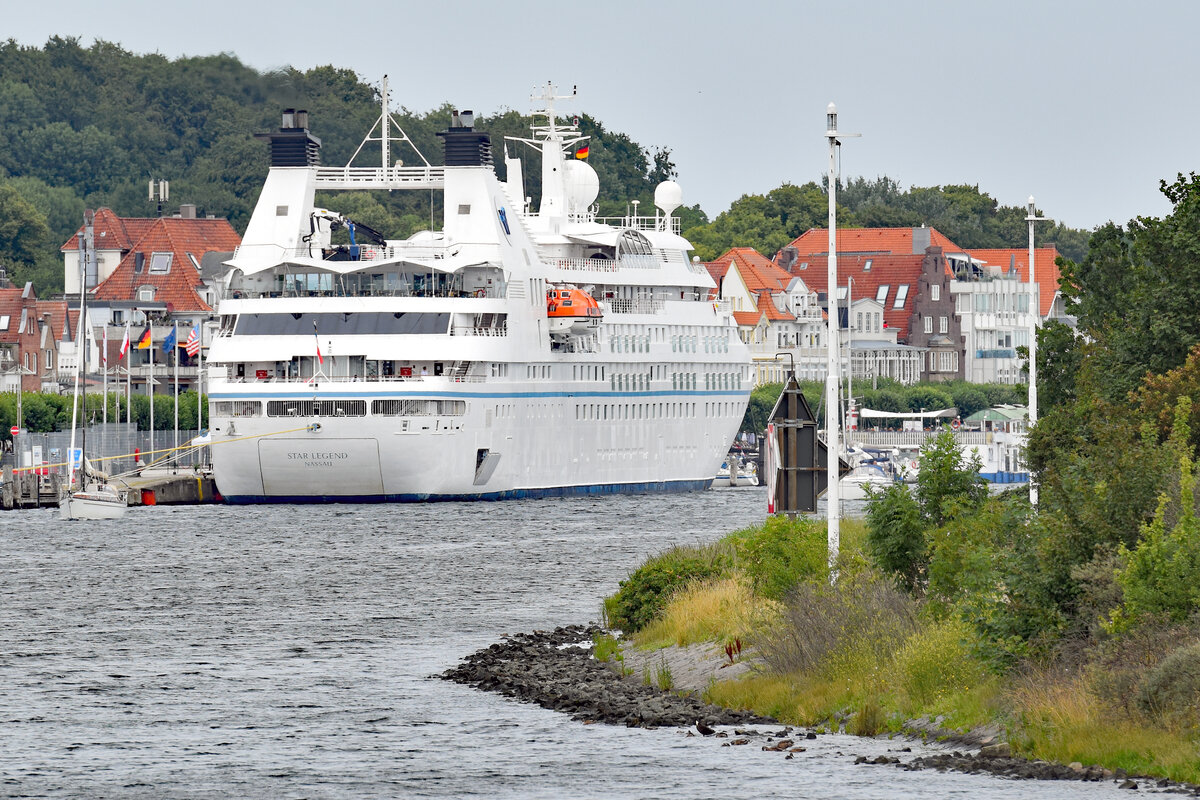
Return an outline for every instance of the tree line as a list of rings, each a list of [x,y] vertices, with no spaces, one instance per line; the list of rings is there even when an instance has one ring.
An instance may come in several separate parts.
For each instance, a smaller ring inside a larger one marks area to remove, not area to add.
[[[153,216],[156,212],[146,193],[150,178],[171,181],[171,207],[192,203],[202,212],[228,218],[237,231],[245,228],[268,167],[267,147],[251,135],[276,129],[284,107],[307,108],[313,133],[321,139],[323,164],[347,164],[379,114],[379,88],[347,69],[327,65],[301,71],[291,67],[259,73],[228,53],[171,59],[158,54],[135,54],[104,40],[84,48],[76,38],[55,36],[38,48],[10,40],[0,45],[0,262],[17,284],[31,279],[41,297],[62,289],[62,268],[58,247],[78,228],[85,208],[107,206],[123,216]],[[902,189],[896,181],[885,177],[872,180],[857,177],[839,187],[840,217],[845,225],[872,227],[931,224],[965,247],[1022,246],[1025,209],[1002,207],[975,185]],[[702,259],[711,260],[732,246],[750,246],[769,256],[809,228],[824,226],[827,202],[823,182],[784,185],[764,195],[745,195],[712,220],[698,205],[678,209],[681,225]],[[600,176],[599,212],[603,215],[624,215],[633,199],[649,210],[657,183],[677,175],[669,148],[647,148],[584,112],[579,114],[580,130],[591,138],[589,162]],[[396,239],[441,223],[441,198],[399,193],[343,193],[319,197],[317,201]],[[498,175],[505,178],[504,149],[525,161],[526,195],[539,202],[540,155],[504,137],[528,137],[530,117],[508,109],[477,116],[477,128],[491,132]],[[443,162],[438,133],[448,125],[450,103],[423,112],[401,107],[394,115],[421,154],[435,165]],[[1043,229],[1042,237],[1073,259],[1082,258],[1088,233],[1057,226]],[[422,163],[416,152],[401,145],[392,155],[408,164]],[[366,165],[377,151],[367,147],[356,163]]]

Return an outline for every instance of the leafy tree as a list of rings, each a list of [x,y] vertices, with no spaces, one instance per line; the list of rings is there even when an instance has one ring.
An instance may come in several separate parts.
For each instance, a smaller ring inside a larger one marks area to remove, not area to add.
[[[867,550],[874,564],[882,571],[893,576],[898,586],[911,593],[918,593],[923,585],[928,564],[928,544],[919,504],[906,485],[895,484],[878,493],[871,493],[866,506]]]
[[[978,508],[987,495],[986,481],[979,475],[981,463],[977,454],[965,455],[952,432],[947,429],[928,439],[921,449],[916,493],[923,519],[928,526],[935,527],[942,525],[958,514]]]

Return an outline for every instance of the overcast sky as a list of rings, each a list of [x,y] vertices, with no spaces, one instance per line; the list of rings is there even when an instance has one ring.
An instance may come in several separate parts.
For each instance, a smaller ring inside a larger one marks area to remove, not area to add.
[[[711,218],[744,193],[763,193],[785,182],[817,181],[827,168],[825,105],[837,102],[841,130],[864,135],[844,142],[841,164],[843,177],[888,175],[906,187],[973,183],[1005,205],[1023,205],[1032,193],[1042,213],[1076,228],[1170,212],[1158,181],[1197,169],[1200,94],[1193,84],[1200,71],[1200,2],[1184,0],[1119,4],[1105,0],[858,2],[763,2],[756,0],[557,2],[518,0],[488,4],[431,0],[414,3],[202,0],[194,3],[44,0],[4,14],[0,36],[38,47],[54,34],[113,41],[136,53],[159,52],[169,57],[229,52],[256,69],[330,64],[352,69],[371,84],[388,73],[395,105],[423,112],[446,102],[485,113],[508,107],[527,113],[532,88],[548,81],[580,91],[575,107],[645,146],[670,148],[687,204],[699,203]]]

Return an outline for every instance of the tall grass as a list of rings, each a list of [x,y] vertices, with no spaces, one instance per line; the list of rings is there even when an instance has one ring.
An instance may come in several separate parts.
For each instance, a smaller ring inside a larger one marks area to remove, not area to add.
[[[1010,697],[1017,716],[1012,739],[1020,753],[1029,757],[1068,763],[1101,764],[1111,769],[1121,768],[1132,774],[1154,774],[1180,781],[1200,782],[1200,762],[1195,731],[1151,726],[1125,716],[1100,701],[1083,675],[1063,679],[1040,673],[1020,679]]]
[[[739,639],[744,642],[752,641],[756,622],[771,608],[754,597],[746,580],[739,575],[705,581],[694,581],[675,593],[657,618],[638,633],[634,639],[640,647],[684,646],[701,642],[729,642]]]

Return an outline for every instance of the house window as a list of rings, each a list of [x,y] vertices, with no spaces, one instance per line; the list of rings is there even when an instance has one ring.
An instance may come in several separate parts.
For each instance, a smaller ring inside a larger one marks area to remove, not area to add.
[[[195,269],[200,270],[200,264],[194,254],[189,252],[185,254]]]
[[[155,290],[151,287],[143,287],[138,290],[138,301],[153,301]]]
[[[48,371],[53,368],[53,352],[50,350],[45,350],[45,367]]]
[[[885,305],[890,286],[889,284],[882,284],[877,289],[875,297],[876,302]]]
[[[173,260],[173,253],[167,252],[156,252],[152,254],[149,271],[150,274],[165,274],[169,273],[172,260]]]
[[[931,299],[934,303],[940,301],[940,284],[934,284],[930,286],[931,290]]]
[[[0,331],[4,331],[8,330],[10,322],[10,315],[0,315]]]
[[[937,353],[932,351],[928,355],[928,371],[932,373],[937,371]]]
[[[902,284],[898,286],[895,300],[893,305],[893,309],[902,309],[906,301],[909,285],[907,284]]]
[[[863,316],[862,312],[857,312],[856,318],[856,322],[855,329],[861,332],[863,329]]]
[[[930,316],[925,316],[923,319],[924,333],[929,334],[933,333],[933,325],[932,327],[933,318]]]
[[[939,319],[939,333],[946,334],[948,331],[948,317],[942,315]]]

